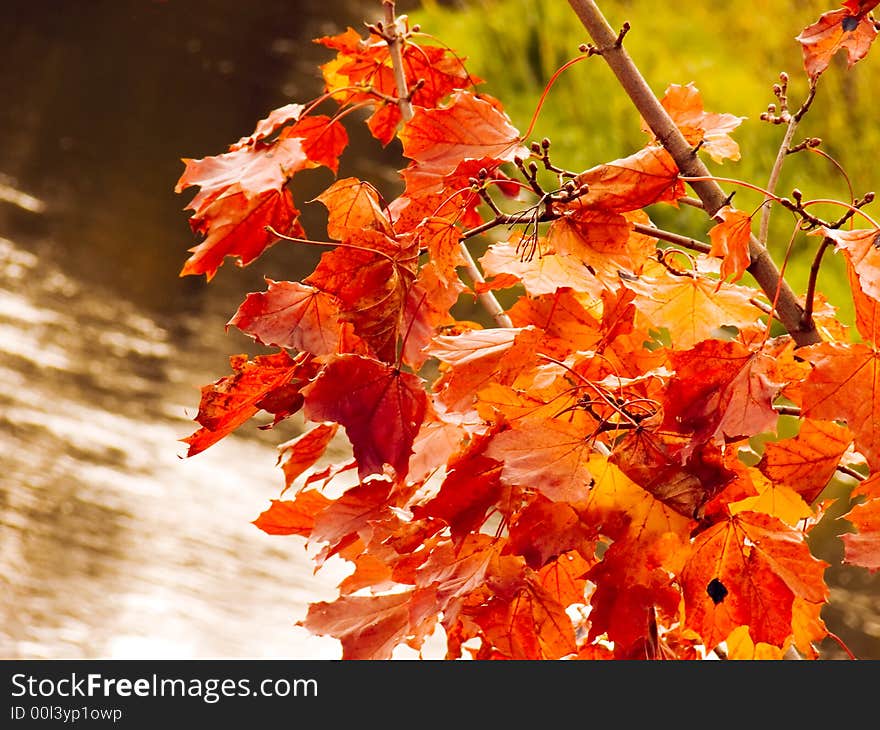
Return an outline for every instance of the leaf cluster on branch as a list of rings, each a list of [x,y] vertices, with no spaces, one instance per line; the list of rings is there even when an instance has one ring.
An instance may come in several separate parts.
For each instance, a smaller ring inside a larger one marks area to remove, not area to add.
[[[417,650],[441,626],[449,658],[516,659],[704,658],[713,652],[733,658],[819,657],[818,645],[832,635],[820,615],[829,598],[824,562],[811,554],[807,539],[832,502],[822,492],[837,477],[855,483],[844,561],[874,572],[880,563],[880,229],[867,212],[873,193],[851,201],[817,201],[774,191],[786,156],[819,146],[819,140],[796,141],[796,131],[834,54],[845,50],[850,66],[864,57],[877,33],[873,2],[845,2],[799,34],[811,91],[798,108],[790,107],[785,73],[763,121],[784,126],[784,137],[767,186],[712,175],[704,163],[740,159],[735,133],[743,118],[706,111],[694,84],[672,84],[656,98],[624,48],[629,25],[615,32],[592,1],[569,0],[591,39],[550,81],[582,60],[606,61],[643,119],[646,145],[625,157],[574,172],[552,157],[552,142],[515,129],[498,99],[486,95],[456,53],[424,34],[386,0],[382,20],[316,41],[334,54],[321,68],[326,91],[314,101],[277,108],[221,155],[186,162],[176,190],[199,189],[189,204],[191,229],[201,237],[180,274],[213,277],[228,256],[246,266],[274,244],[325,248],[314,270],[300,282],[268,279],[266,291],[250,293],[228,323],[274,352],[231,357],[232,373],[204,387],[187,455],[196,456],[262,411],[279,421],[300,413],[307,428],[279,448],[284,487],[254,523],[269,534],[299,536],[316,548],[317,566],[335,556],[352,563],[335,601],[312,603],[302,623],[311,632],[339,639],[344,659],[390,658],[401,644]],[[357,112],[383,146],[397,140],[406,159],[400,195],[388,201],[369,180],[338,178],[313,201],[327,208],[326,234],[310,238],[287,184],[316,166],[337,172],[349,139],[342,118]],[[815,235],[816,258],[808,292],[794,293],[770,253],[767,221],[774,206],[794,216],[795,234]],[[854,332],[842,324],[816,286],[823,254],[830,247],[846,258],[857,316]],[[701,207],[707,215],[707,242],[656,228],[647,210],[656,205]],[[761,190],[766,198],[757,211],[738,210],[721,184]],[[456,303],[481,302],[489,326],[456,317]],[[343,438],[351,457],[328,464],[328,447]],[[839,206],[839,218],[826,221],[814,213],[819,202]],[[488,246],[478,260],[467,246],[476,238]],[[759,287],[742,283],[747,271]]]

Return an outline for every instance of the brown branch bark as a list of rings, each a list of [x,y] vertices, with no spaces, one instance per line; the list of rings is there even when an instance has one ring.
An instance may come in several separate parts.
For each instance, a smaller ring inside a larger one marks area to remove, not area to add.
[[[684,177],[712,177],[710,172],[678,129],[651,89],[619,39],[619,34],[612,29],[596,4],[591,0],[569,0],[570,5],[591,37],[599,53],[608,65],[631,100],[658,140],[673,158]],[[751,263],[748,269],[775,307],[777,317],[799,346],[813,344],[821,340],[814,324],[803,320],[804,309],[782,275],[765,247],[752,235],[749,248]],[[713,216],[727,201],[727,197],[716,181],[704,180],[689,183],[709,215]]]
[[[389,48],[398,96],[398,104],[403,120],[408,121],[413,118],[414,112],[409,96],[409,91],[404,68],[402,50],[403,39],[398,28],[394,0],[383,0],[385,13],[384,26],[384,36]],[[512,321],[491,291],[487,291],[476,295],[485,310],[500,327],[513,327]],[[462,241],[459,245],[460,250],[465,262],[464,267],[473,285],[484,282],[484,277],[466,244]]]

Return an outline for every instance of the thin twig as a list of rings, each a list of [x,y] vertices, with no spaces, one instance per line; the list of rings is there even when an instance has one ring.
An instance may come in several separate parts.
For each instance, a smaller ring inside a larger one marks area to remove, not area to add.
[[[683,136],[657,98],[622,44],[618,44],[619,34],[614,31],[593,0],[569,0],[570,5],[592,38],[599,52],[658,140],[670,154],[684,176],[696,178],[711,177],[708,169]],[[764,245],[753,235],[749,247],[750,263],[748,270],[771,301],[776,302],[776,315],[798,345],[807,345],[822,341],[816,327],[807,327],[803,321],[803,308],[788,283],[783,278]],[[728,198],[715,180],[691,181],[691,186],[702,202],[708,214],[712,217],[726,202]]]
[[[397,103],[404,121],[410,121],[415,114],[410,99],[403,61],[402,48],[403,40],[397,25],[394,0],[384,0],[383,4],[385,12],[384,37],[388,44],[398,95]],[[512,321],[491,291],[486,291],[478,294],[478,299],[487,312],[500,327],[513,327]],[[465,262],[464,266],[473,285],[486,282],[470,251],[463,241],[458,245]]]
[[[633,223],[633,230],[644,235],[668,242],[682,247],[702,253],[708,254],[712,246],[704,242],[651,226],[645,224]]]
[[[785,159],[789,153],[791,142],[800,121],[806,113],[811,105],[816,93],[816,81],[814,80],[810,85],[808,96],[797,112],[789,117],[786,131],[777,153],[766,188],[772,195],[775,191]],[[758,241],[766,247],[769,234],[770,215],[773,202],[772,197],[764,201],[758,236]],[[787,83],[787,76],[782,80]]]

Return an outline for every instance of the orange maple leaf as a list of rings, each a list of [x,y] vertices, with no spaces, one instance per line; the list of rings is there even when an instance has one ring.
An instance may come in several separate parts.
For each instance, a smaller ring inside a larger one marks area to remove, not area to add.
[[[386,660],[391,658],[395,647],[414,634],[430,612],[436,611],[431,601],[431,592],[419,588],[380,596],[343,596],[332,602],[319,602],[310,604],[306,619],[298,623],[315,634],[333,636],[341,642],[343,660]],[[429,604],[427,609],[424,604],[427,597]]]
[[[596,318],[595,308],[588,305],[594,300],[567,287],[560,287],[553,293],[535,297],[525,296],[521,297],[508,312],[515,327],[533,326],[542,330],[541,351],[558,359],[564,359],[570,352],[592,350],[602,338],[601,324]]]
[[[880,473],[874,473],[871,477],[857,486],[852,497],[861,500],[845,514],[844,518],[852,523],[857,533],[846,533],[841,536],[845,547],[844,562],[866,568],[872,573],[880,570]]]
[[[576,255],[606,287],[619,288],[619,271],[634,275],[640,274],[645,263],[656,252],[656,239],[635,232],[632,227],[634,222],[647,224],[651,221],[643,210],[629,211],[622,214],[575,206],[562,217],[552,222],[546,234],[546,245],[560,255]],[[577,289],[575,282],[570,284]]]
[[[702,99],[699,91],[692,82],[685,85],[672,84],[667,87],[661,103],[688,142],[695,146],[699,144],[701,149],[707,152],[713,160],[720,163],[727,159],[735,161],[740,159],[739,145],[730,137],[730,133],[740,125],[745,118],[729,114],[711,113],[704,111]],[[653,134],[647,124],[642,120],[642,130],[649,134]]]
[[[479,260],[486,275],[490,277],[499,276],[507,284],[509,277],[515,277],[521,281],[528,294],[533,297],[556,292],[561,287],[569,287],[577,291],[599,296],[604,286],[580,255],[572,253],[557,253],[547,244],[538,243],[538,248],[541,252],[530,260],[524,260],[521,251],[521,240],[514,240],[492,244]]]
[[[854,230],[837,230],[821,228],[815,232],[833,240],[836,247],[844,251],[848,261],[854,270],[858,278],[861,291],[868,296],[875,300],[880,300],[880,229]]]
[[[270,507],[259,515],[252,523],[268,534],[277,535],[288,535],[295,534],[304,537],[309,537],[315,525],[315,516],[329,505],[331,501],[316,490],[304,490],[296,495],[295,500],[271,500]]]
[[[339,240],[345,240],[351,237],[356,237],[364,230],[378,231],[388,236],[393,236],[394,232],[386,211],[381,204],[379,195],[374,186],[351,176],[335,182],[316,198],[328,209],[327,231],[329,236]]]
[[[845,421],[853,434],[855,448],[865,456],[873,470],[880,467],[880,384],[880,353],[862,344],[828,342],[799,349],[798,354],[814,366],[802,388],[804,416],[821,419]]]
[[[596,166],[578,175],[574,180],[580,186],[589,185],[589,192],[578,199],[579,206],[614,212],[634,211],[659,202],[675,203],[685,192],[684,183],[680,181],[678,168],[670,155],[661,145],[648,146],[629,156]]]
[[[367,540],[377,524],[392,517],[391,506],[392,483],[384,478],[369,478],[349,488],[340,496],[331,502],[315,516],[315,524],[309,536],[309,540],[326,543],[322,555],[324,559],[339,552],[359,539]]]
[[[772,482],[786,485],[794,489],[809,503],[816,499],[832,478],[841,458],[852,442],[852,434],[848,429],[833,422],[807,418],[802,421],[797,437],[767,443],[758,467]]]
[[[576,504],[585,501],[592,480],[588,463],[593,446],[585,438],[585,429],[582,421],[573,423],[562,419],[549,419],[536,422],[531,420],[520,427],[516,424],[510,429],[497,434],[486,449],[486,455],[502,463],[502,480],[511,484],[534,489],[554,501],[564,501]]]
[[[704,531],[696,537],[691,555],[681,575],[685,604],[685,625],[701,635],[708,650],[728,637],[734,629],[747,624],[752,641],[781,646],[793,633],[793,605],[796,595],[812,603],[821,603],[828,599],[828,589],[824,581],[824,571],[828,564],[812,556],[802,533],[767,515],[754,512],[743,512]]]
[[[852,264],[847,262],[847,272],[850,289],[852,295],[855,313],[855,321],[857,330],[865,341],[876,346],[880,345],[880,301],[865,294],[862,290],[860,280]]]
[[[721,218],[721,222],[711,228],[709,234],[712,244],[709,255],[718,257],[722,259],[720,274],[722,280],[727,280],[729,275],[731,283],[740,280],[750,264],[749,246],[751,235],[751,216],[730,206],[724,206],[716,213],[716,217]]]
[[[441,376],[433,388],[450,409],[467,410],[473,403],[477,393],[485,386],[494,382],[501,385],[510,385],[519,378],[527,378],[538,364],[536,348],[541,338],[541,331],[533,327],[520,328],[497,328],[467,331],[458,335],[443,335],[435,337],[431,344],[424,351],[444,363]]]
[[[754,289],[727,283],[719,289],[717,280],[695,275],[674,275],[666,273],[659,276],[642,276],[636,281],[625,281],[624,286],[638,294],[632,303],[653,326],[667,328],[673,347],[685,349],[692,347],[700,341],[719,336],[722,325],[731,325],[741,328],[755,326],[761,315],[761,311],[750,302],[758,294]]]
[[[866,10],[852,14],[852,3],[845,8],[824,13],[816,22],[805,28],[796,38],[802,45],[804,68],[813,81],[826,70],[833,56],[840,50],[845,50],[847,54],[847,63],[850,68],[866,55],[878,32],[873,22],[863,14]]]
[[[554,502],[541,495],[537,495],[527,505],[510,516],[509,543],[512,551],[523,556],[530,567],[543,570],[557,563],[555,556],[570,555],[563,565],[556,565],[556,569],[567,575],[557,575],[558,580],[568,582],[582,576],[589,567],[587,560],[593,560],[597,535],[594,526],[582,520],[579,512],[570,504],[563,502]],[[584,602],[583,584],[580,584],[578,595],[565,603]],[[582,565],[580,572],[573,576],[568,574],[575,563]]]
[[[337,35],[318,38],[315,42],[338,52],[335,58],[321,66],[326,89],[341,104],[369,102],[375,109],[367,121],[370,132],[385,145],[391,142],[402,118],[398,104],[393,101],[399,94],[387,42],[383,39],[371,37],[364,40],[351,26],[346,31]],[[407,38],[401,49],[403,75],[412,94],[410,100],[415,107],[433,108],[452,91],[479,83],[480,79],[470,76],[459,58],[449,49],[428,45],[418,44]]]
[[[444,177],[454,172],[462,162],[475,159],[490,162],[512,161],[516,156],[528,157],[528,151],[521,143],[520,134],[494,100],[464,91],[456,91],[445,106],[434,108],[416,108],[413,118],[405,124],[399,135],[403,146],[403,154],[412,160],[408,169],[410,175],[419,175],[435,182],[431,186],[423,184],[420,192],[430,192],[429,187],[442,190]]]
[[[432,216],[422,219],[419,223],[415,233],[419,250],[427,251],[430,261],[434,264],[438,276],[445,281],[459,281],[457,267],[466,264],[460,245],[461,237],[461,231],[453,222],[441,217]]]
[[[607,638],[615,643],[615,652],[626,653],[627,649],[646,637],[650,620],[657,611],[671,623],[676,620],[681,596],[669,572],[659,565],[646,561],[646,555],[651,543],[643,540],[621,542],[615,541],[604,554],[602,560],[594,566],[586,576],[588,580],[596,584],[596,588],[590,599],[590,620],[591,626],[588,641],[606,633]]]

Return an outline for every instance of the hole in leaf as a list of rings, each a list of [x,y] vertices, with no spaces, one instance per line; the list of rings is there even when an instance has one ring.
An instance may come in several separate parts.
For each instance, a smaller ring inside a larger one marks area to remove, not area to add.
[[[707,586],[707,593],[713,601],[715,605],[721,603],[728,594],[728,590],[721,581],[714,577]]]
[[[855,30],[859,23],[859,18],[856,16],[848,16],[842,20],[841,24],[842,28],[845,32],[850,32]]]

